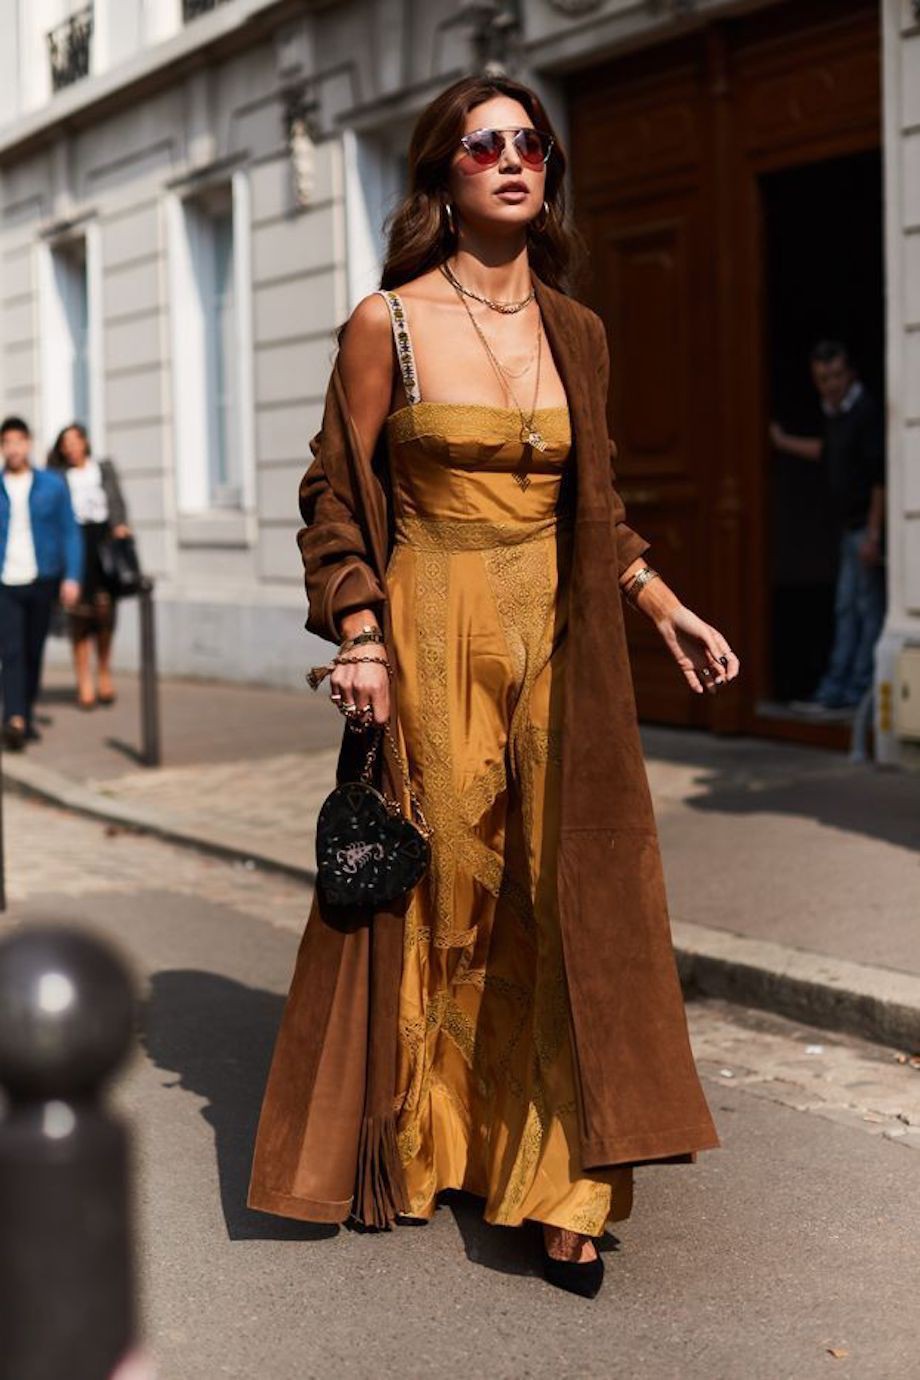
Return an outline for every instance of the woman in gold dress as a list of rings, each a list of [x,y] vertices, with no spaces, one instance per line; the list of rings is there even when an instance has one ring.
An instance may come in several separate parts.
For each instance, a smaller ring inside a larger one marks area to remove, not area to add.
[[[631,1140],[640,1153],[592,1152],[585,1096],[598,1082],[573,1037],[573,1009],[584,982],[558,913],[564,736],[604,732],[603,722],[574,724],[564,717],[576,606],[570,598],[576,534],[573,414],[557,358],[568,351],[564,332],[551,342],[540,304],[551,302],[545,283],[562,283],[571,247],[563,207],[563,156],[540,102],[528,89],[502,78],[470,78],[449,89],[421,116],[410,152],[411,194],[393,219],[382,290],[359,303],[344,331],[337,368],[357,454],[373,456],[384,437],[389,531],[383,588],[364,563],[340,554],[341,533],[323,507],[332,491],[360,528],[360,483],[345,500],[327,462],[316,500],[306,479],[307,567],[339,567],[320,597],[344,646],[331,675],[331,699],[354,726],[387,723],[394,686],[399,741],[433,833],[431,868],[404,910],[397,1000],[393,1118],[399,1184],[392,1199],[407,1217],[428,1219],[443,1189],[464,1189],[482,1198],[488,1223],[542,1223],[545,1276],[558,1286],[593,1297],[604,1273],[593,1239],[631,1210],[633,1161],[688,1157],[716,1141],[700,1094],[671,1140]],[[619,522],[620,587],[655,622],[694,692],[714,691],[736,677],[739,663],[721,635],[684,607],[644,562],[645,542]],[[294,1102],[289,1086],[303,998],[294,985],[263,1110],[250,1205],[329,1219],[334,1213],[297,1206],[316,1193],[279,1183]],[[571,303],[599,342],[589,386],[606,390],[606,344],[597,318]],[[618,651],[614,633],[595,627],[593,657]],[[667,967],[659,1000],[672,1013],[680,997]],[[682,1086],[696,1082],[680,1050]],[[591,659],[576,672],[579,679],[595,676]],[[619,751],[634,765],[633,737]]]

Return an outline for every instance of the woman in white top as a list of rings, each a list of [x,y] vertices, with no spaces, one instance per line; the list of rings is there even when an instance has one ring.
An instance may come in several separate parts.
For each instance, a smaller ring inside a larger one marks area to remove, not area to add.
[[[92,455],[87,430],[75,421],[61,431],[48,455],[48,466],[63,473],[67,481],[75,514],[84,534],[86,565],[80,602],[69,614],[79,706],[85,710],[114,703],[115,693],[110,662],[115,620],[115,602],[106,581],[100,558],[100,548],[105,541],[131,535],[127,522],[126,505],[112,460],[96,460]],[[94,685],[91,660],[91,647],[94,642],[96,650],[96,680]]]

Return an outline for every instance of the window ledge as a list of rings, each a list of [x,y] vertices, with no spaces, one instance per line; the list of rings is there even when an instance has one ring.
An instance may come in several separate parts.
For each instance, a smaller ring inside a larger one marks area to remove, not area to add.
[[[213,511],[191,514],[179,514],[178,519],[178,542],[181,547],[251,547],[254,543],[253,525],[249,514],[241,510],[213,510]]]
[[[32,143],[50,141],[69,120],[85,124],[90,111],[126,104],[147,89],[156,90],[175,83],[178,70],[189,72],[200,62],[199,51],[224,43],[238,51],[253,43],[253,32],[258,33],[264,12],[280,7],[279,0],[238,0],[234,5],[219,5],[213,11],[181,24],[174,35],[156,41],[100,73],[91,73],[80,81],[51,94],[40,106],[19,112],[0,129],[0,159],[6,161],[24,154]]]

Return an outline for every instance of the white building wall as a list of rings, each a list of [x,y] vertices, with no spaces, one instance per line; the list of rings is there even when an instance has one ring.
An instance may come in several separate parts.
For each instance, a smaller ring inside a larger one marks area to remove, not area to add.
[[[888,355],[888,617],[877,655],[877,726],[882,760],[920,766],[920,742],[904,742],[899,729],[903,721],[904,694],[920,698],[920,683],[907,684],[904,649],[920,647],[920,8],[910,0],[884,0],[884,45],[887,302]]]
[[[54,388],[42,375],[39,285],[40,247],[58,234],[85,233],[93,248],[97,441],[120,465],[145,565],[157,578],[162,662],[167,671],[296,684],[319,649],[305,636],[301,568],[295,543],[297,487],[320,416],[338,325],[377,278],[381,221],[398,197],[411,122],[433,93],[472,64],[471,29],[452,0],[351,0],[293,8],[282,0],[226,0],[210,13],[183,26],[180,0],[98,0],[91,76],[49,99],[46,28],[79,4],[63,0],[0,0],[0,31],[13,39],[0,47],[0,394],[4,408],[25,413],[43,440],[63,422]],[[233,179],[247,218],[237,246],[248,275],[251,473],[240,513],[180,514],[169,208],[176,200],[220,179]],[[879,0],[885,27],[886,148],[888,215],[891,608],[880,666],[881,684],[892,685],[903,641],[920,637],[920,33],[912,0]],[[538,86],[564,132],[561,73],[592,64],[642,38],[678,30],[677,5],[601,0],[568,14],[559,0],[521,0],[522,31],[511,55],[522,78]],[[307,101],[315,135],[311,194],[305,207],[295,197],[283,114],[291,91]],[[129,608],[117,646],[122,664],[132,663],[136,642]],[[725,9],[724,0],[700,0],[697,11]],[[892,755],[902,751],[879,721]]]

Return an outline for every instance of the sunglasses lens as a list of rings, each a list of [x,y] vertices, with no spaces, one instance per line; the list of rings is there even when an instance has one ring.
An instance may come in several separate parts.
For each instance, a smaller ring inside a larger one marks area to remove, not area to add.
[[[501,156],[503,143],[501,134],[494,130],[482,130],[467,136],[464,142],[469,156],[480,166],[490,166],[496,164]]]
[[[549,150],[549,139],[543,132],[532,129],[522,129],[515,135],[514,144],[522,161],[527,165],[533,167],[542,167],[546,160]]]

